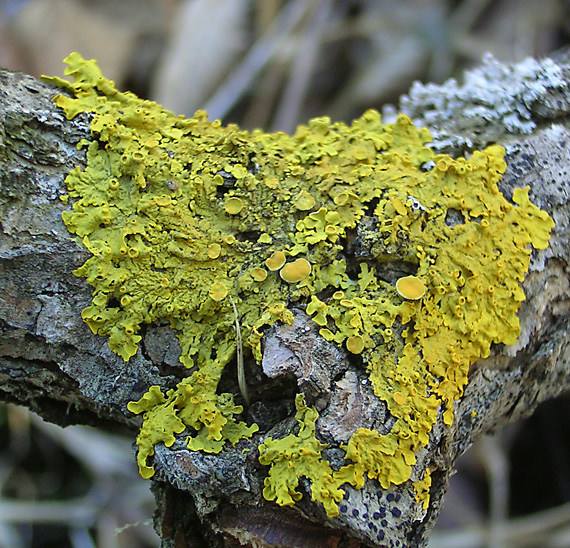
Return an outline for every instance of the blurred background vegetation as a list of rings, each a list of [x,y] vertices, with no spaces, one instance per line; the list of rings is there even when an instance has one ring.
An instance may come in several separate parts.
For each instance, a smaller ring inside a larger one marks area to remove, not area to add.
[[[568,45],[570,38],[570,2],[566,0],[239,0],[0,0],[0,66],[33,74],[62,75],[62,59],[72,51],[97,59],[105,75],[115,80],[118,86],[159,102],[177,113],[188,115],[205,107],[211,117],[238,123],[245,128],[292,132],[297,124],[320,114],[347,121],[369,108],[396,103],[414,80],[442,82],[477,64],[488,50],[501,61],[516,62],[528,56],[541,57]],[[160,543],[151,526],[153,500],[146,482],[138,478],[130,439],[83,427],[60,428],[47,424],[21,407],[0,407],[0,548],[100,548],[155,547]],[[430,548],[569,548],[570,540],[570,398],[565,397],[541,406],[536,414],[478,442],[460,461]]]

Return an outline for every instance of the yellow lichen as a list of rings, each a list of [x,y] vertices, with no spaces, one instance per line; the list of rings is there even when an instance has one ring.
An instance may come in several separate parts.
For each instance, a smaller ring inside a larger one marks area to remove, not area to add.
[[[157,443],[171,444],[185,430],[189,449],[216,453],[253,435],[258,427],[236,420],[242,409],[231,394],[217,392],[223,370],[236,354],[238,322],[245,346],[259,362],[263,329],[276,322],[293,322],[292,307],[305,306],[323,337],[360,355],[376,397],[384,401],[391,417],[386,434],[359,427],[344,447],[346,465],[334,470],[322,454],[324,446],[317,438],[316,411],[296,398],[299,433],[279,440],[267,439],[260,447],[260,462],[271,466],[263,495],[282,505],[299,499],[298,477],[309,478],[313,499],[322,502],[330,516],[336,516],[344,482],[361,489],[367,477],[385,488],[408,481],[414,472],[417,501],[426,509],[429,499],[430,471],[414,469],[417,454],[427,443],[440,411],[446,424],[452,424],[455,402],[462,396],[471,363],[489,354],[492,343],[514,344],[520,331],[517,313],[524,295],[520,285],[529,266],[531,247],[545,249],[554,221],[530,202],[528,189],[515,189],[510,203],[496,186],[505,170],[504,149],[495,145],[474,153],[467,159],[432,153],[428,129],[415,127],[405,115],[383,125],[378,112],[370,110],[350,125],[319,117],[298,128],[293,136],[242,131],[234,125],[224,127],[200,112],[190,119],[175,116],[154,103],[117,91],[92,62],[73,53],[67,60],[73,81],[48,79],[69,92],[54,99],[70,119],[83,112],[91,114],[91,139],[79,143],[86,151],[87,167],[73,169],[65,179],[69,194],[62,201],[73,206],[62,219],[92,256],[75,273],[94,287],[92,303],[81,314],[94,333],[109,337],[109,347],[127,361],[137,352],[140,327],[164,317],[179,336],[182,362],[192,373],[165,394],[156,386],[127,408],[143,415],[137,459],[142,476],[150,477],[154,472],[150,461]],[[386,280],[384,264],[396,261],[409,263],[416,292]],[[447,223],[449,212],[461,213],[459,222]],[[224,187],[224,173],[233,176],[231,191]],[[266,274],[263,266],[281,276]]]
[[[211,299],[217,302],[223,300],[228,294],[228,290],[226,286],[219,282],[215,282],[210,286],[210,290],[209,292]]]
[[[217,243],[213,243],[208,247],[208,251],[207,253],[209,258],[214,259],[218,258],[220,256],[221,250],[221,246]]]
[[[284,253],[280,251],[275,251],[271,256],[266,259],[265,263],[268,269],[272,271],[280,270],[285,263],[286,262],[286,258]]]
[[[394,400],[398,405],[402,405],[406,402],[406,398],[402,393],[398,392],[394,394]]]
[[[429,468],[425,470],[423,479],[414,483],[414,487],[416,492],[416,501],[421,503],[423,509],[426,511],[429,505],[431,481],[431,472]]]
[[[413,300],[420,299],[425,294],[427,289],[422,280],[414,276],[407,276],[398,279],[396,283],[396,289],[399,295],[406,299]]]
[[[267,277],[267,271],[261,268],[255,268],[251,270],[251,275],[254,280],[258,282],[263,282]]]
[[[285,264],[280,271],[280,277],[285,281],[291,283],[295,283],[305,279],[309,275],[311,271],[311,264],[305,259],[301,258],[289,263]]]
[[[364,349],[364,339],[359,335],[349,337],[346,341],[347,348],[351,353],[356,354],[360,354]]]
[[[261,235],[258,240],[258,243],[270,244],[272,243],[272,239],[270,235],[266,233],[265,233]]]
[[[304,211],[312,209],[316,202],[314,197],[306,190],[302,190],[297,197],[294,202],[295,207],[300,210]]]
[[[316,410],[305,405],[303,396],[298,394],[295,402],[297,411],[296,417],[299,427],[299,434],[290,434],[284,438],[275,440],[269,436],[259,447],[259,463],[271,466],[269,474],[264,483],[263,495],[268,500],[274,500],[281,505],[292,505],[302,497],[301,493],[296,490],[300,477],[305,477],[311,481],[312,500],[322,502],[328,515],[332,517],[339,515],[337,504],[343,497],[344,491],[340,489],[330,464],[321,457],[322,450],[328,447],[317,439],[315,434],[316,428],[315,424],[318,414]]]
[[[228,213],[232,215],[236,215],[240,213],[244,207],[244,203],[240,198],[236,197],[231,197],[226,201],[225,205],[225,209]]]

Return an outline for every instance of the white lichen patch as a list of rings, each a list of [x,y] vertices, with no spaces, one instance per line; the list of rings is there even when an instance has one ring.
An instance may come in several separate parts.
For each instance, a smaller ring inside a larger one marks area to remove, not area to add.
[[[401,98],[400,111],[411,117],[416,124],[430,127],[434,141],[433,148],[443,150],[452,143],[472,147],[489,140],[489,136],[499,133],[530,134],[536,127],[535,114],[546,96],[568,91],[568,86],[560,66],[548,58],[539,61],[530,57],[517,65],[509,65],[498,62],[491,54],[486,54],[481,66],[465,73],[464,81],[461,85],[456,79],[449,79],[443,85],[415,83],[408,94]],[[464,141],[458,140],[457,135],[464,135]]]

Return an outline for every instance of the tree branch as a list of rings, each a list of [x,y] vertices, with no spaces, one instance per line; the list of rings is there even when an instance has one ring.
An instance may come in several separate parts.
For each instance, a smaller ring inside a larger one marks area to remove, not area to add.
[[[497,99],[496,113],[507,103],[503,115],[474,123],[468,108],[478,102],[476,95],[462,103],[452,98],[457,89],[431,87],[427,95],[418,90],[403,101],[402,108],[419,121],[431,121],[440,147],[456,153],[496,141],[507,148],[507,171],[499,185],[506,197],[517,187],[531,186],[532,201],[556,220],[548,249],[534,253],[523,286],[527,298],[519,310],[522,332],[515,346],[495,346],[490,357],[474,364],[465,393],[456,406],[454,424],[449,428],[440,417],[419,459],[431,464],[432,478],[430,505],[425,515],[419,512],[411,488],[406,484],[385,490],[369,479],[361,491],[347,486],[339,518],[327,518],[321,507],[312,502],[302,479],[303,499],[288,509],[266,501],[261,494],[266,470],[259,464],[257,449],[262,433],[243,445],[215,455],[189,451],[181,438],[172,447],[156,446],[153,486],[158,505],[157,528],[165,546],[281,546],[292,547],[424,546],[438,515],[456,459],[482,434],[530,413],[539,403],[568,390],[570,383],[570,277],[570,237],[568,163],[570,148],[568,77],[570,67],[564,58],[547,66],[560,81],[538,88],[520,80],[520,69],[494,65],[516,92]],[[88,116],[82,114],[69,122],[51,100],[61,91],[24,75],[3,70],[0,74],[0,395],[4,400],[26,405],[50,421],[63,425],[82,423],[136,431],[137,421],[126,409],[127,402],[139,399],[151,384],[170,389],[187,373],[178,364],[180,346],[171,328],[159,322],[145,327],[139,351],[126,363],[108,348],[106,339],[93,334],[81,318],[80,311],[91,303],[91,289],[72,274],[90,255],[69,233],[60,218],[66,207],[58,197],[66,193],[64,178],[75,165],[85,166],[85,155],[75,147],[81,139],[91,139]],[[316,397],[315,406],[329,407],[327,417],[319,422],[319,431],[340,440],[357,427],[372,427],[387,412],[366,383],[366,375],[352,364],[344,351],[320,337],[317,326],[298,308],[293,326],[275,326],[266,334],[262,370],[253,363],[246,364],[248,379],[269,394],[279,392],[290,397],[279,406],[259,398],[248,411],[250,418],[276,438],[293,425],[293,393],[299,389]],[[529,114],[524,127],[504,122],[515,108]],[[436,116],[434,105],[448,109],[443,119]],[[493,82],[482,79],[477,85],[484,88]],[[237,380],[227,380],[237,395]],[[317,398],[326,392],[328,401]]]

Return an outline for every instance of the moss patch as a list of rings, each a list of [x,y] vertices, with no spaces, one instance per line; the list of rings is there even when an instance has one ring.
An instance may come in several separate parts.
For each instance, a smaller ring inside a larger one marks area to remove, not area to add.
[[[527,189],[516,189],[510,202],[499,192],[497,184],[505,170],[504,149],[496,145],[475,153],[468,159],[435,154],[427,146],[431,134],[401,115],[394,124],[382,124],[379,113],[371,110],[349,125],[318,117],[291,135],[241,131],[237,126],[208,121],[204,111],[187,120],[129,93],[121,93],[101,74],[95,63],[73,53],[66,59],[73,83],[57,78],[47,79],[72,94],[54,98],[70,119],[82,112],[90,113],[92,139],[79,144],[87,149],[87,168],[71,170],[66,180],[72,209],[62,217],[70,232],[78,236],[93,256],[75,272],[94,287],[93,302],[81,314],[94,333],[109,337],[109,347],[126,361],[137,352],[140,326],[164,317],[177,332],[182,349],[181,362],[190,369],[188,377],[164,395],[157,386],[128,408],[145,416],[138,440],[140,472],[149,478],[154,472],[149,460],[157,443],[173,444],[175,434],[186,432],[189,449],[216,452],[253,434],[258,428],[236,419],[243,409],[234,403],[232,394],[217,394],[222,371],[236,353],[236,334],[230,296],[235,303],[243,335],[256,360],[261,358],[261,328],[279,321],[292,322],[291,306],[305,303],[322,336],[363,357],[375,394],[385,402],[396,423],[387,435],[360,428],[345,446],[347,465],[335,471],[320,455],[324,447],[315,434],[316,412],[297,399],[298,432],[280,440],[267,439],[260,447],[260,461],[271,467],[263,494],[280,504],[291,504],[300,497],[295,489],[300,475],[311,479],[313,499],[323,503],[329,516],[336,516],[344,482],[361,488],[366,477],[377,480],[384,488],[410,480],[418,449],[426,445],[439,411],[448,425],[453,421],[453,403],[462,395],[471,363],[489,354],[491,343],[514,344],[519,334],[517,311],[524,296],[520,284],[528,268],[531,247],[546,248],[553,220],[529,201]],[[410,296],[376,275],[380,264],[401,259],[415,266],[413,284],[421,289]],[[367,251],[355,274],[348,275],[346,261],[347,231],[356,228],[366,212],[374,225],[358,226],[359,246]],[[417,501],[427,508],[430,476],[425,472],[416,483]],[[460,221],[449,223],[449,213]]]

